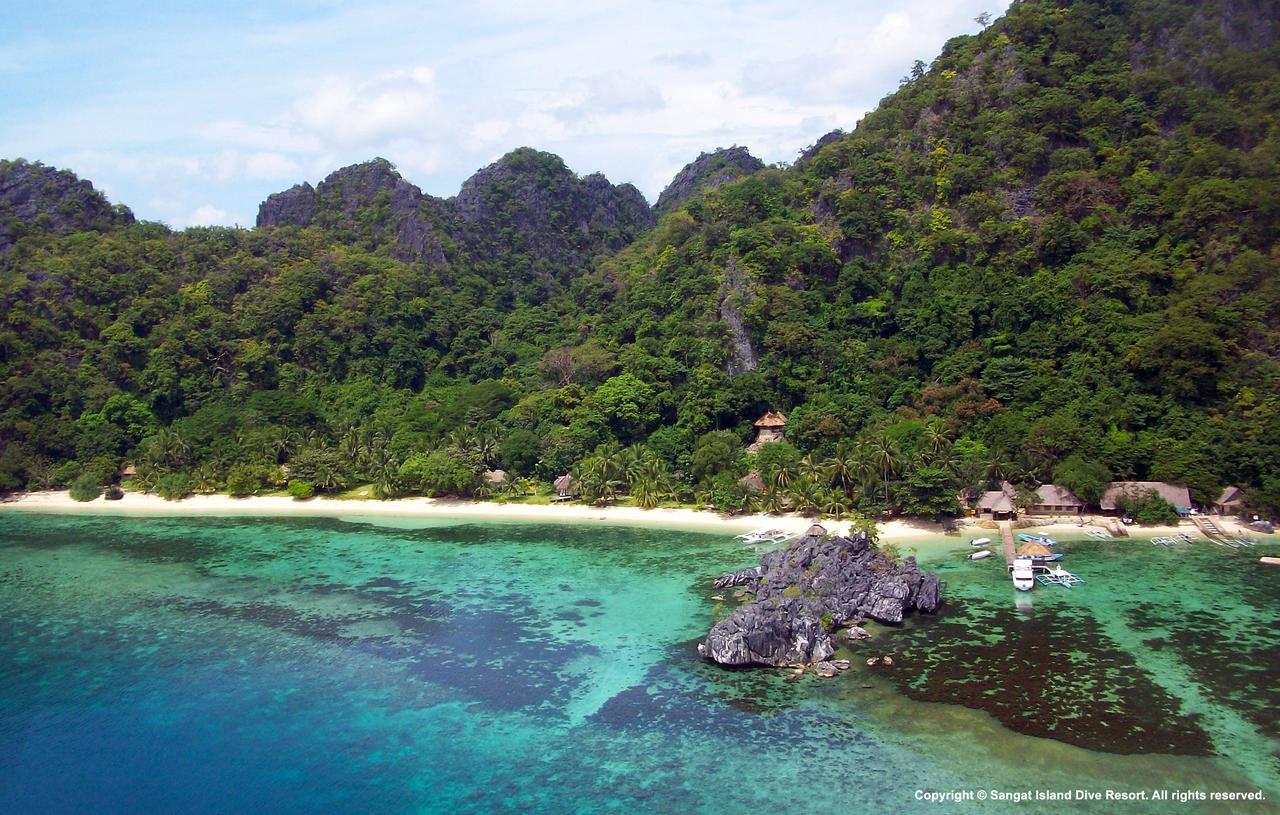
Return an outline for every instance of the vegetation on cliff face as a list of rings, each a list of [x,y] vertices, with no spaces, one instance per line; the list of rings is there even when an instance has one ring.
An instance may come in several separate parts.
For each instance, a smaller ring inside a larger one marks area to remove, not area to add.
[[[1080,475],[1159,480],[1186,481],[1201,502],[1226,482],[1245,484],[1259,504],[1280,505],[1280,348],[1280,125],[1280,71],[1274,3],[1021,2],[979,34],[955,38],[850,133],[831,135],[789,169],[766,168],[688,198],[653,223],[634,190],[571,174],[556,157],[524,149],[480,173],[455,200],[430,199],[378,162],[269,199],[257,230],[165,229],[154,224],[92,223],[69,235],[27,219],[0,264],[0,486],[67,484],[86,468],[109,474],[124,459],[138,462],[144,482],[180,471],[197,491],[227,486],[249,491],[294,478],[326,491],[364,480],[381,492],[523,490],[516,476],[554,477],[575,467],[582,488],[601,500],[626,492],[645,504],[675,493],[730,506],[954,512],[954,495],[1005,477],[1026,484]],[[744,456],[752,421],[769,408],[788,411],[790,442]],[[510,472],[512,484],[492,486],[477,474],[496,465]],[[737,485],[749,467],[761,470],[763,492]]]

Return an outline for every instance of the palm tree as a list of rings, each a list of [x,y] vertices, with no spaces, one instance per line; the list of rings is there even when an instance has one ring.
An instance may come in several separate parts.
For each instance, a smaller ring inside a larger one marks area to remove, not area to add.
[[[660,501],[657,484],[646,478],[641,478],[631,483],[630,490],[636,505],[641,508],[650,509],[656,507]]]
[[[872,455],[883,477],[884,495],[885,504],[889,505],[889,478],[899,470],[899,452],[891,437],[881,433],[872,443]]]
[[[760,503],[761,507],[766,514],[780,514],[786,510],[786,503],[782,492],[775,488],[771,487],[766,489]]]
[[[835,520],[840,521],[846,513],[850,512],[850,507],[848,502],[844,495],[840,491],[834,490],[830,490],[825,495],[822,500],[821,510],[824,514],[832,516]]]
[[[945,431],[945,426],[940,417],[934,417],[925,427],[925,440],[928,451],[935,457],[939,456],[943,450],[950,446],[950,440]]]
[[[1013,474],[1014,466],[1007,457],[1002,454],[997,453],[987,465],[987,476],[989,480],[998,482],[1006,480]]]
[[[856,463],[852,452],[846,444],[842,443],[837,446],[834,454],[826,463],[826,469],[831,483],[838,487],[847,495],[851,493],[853,487],[857,480]]]
[[[810,455],[805,455],[798,464],[798,473],[803,477],[808,478],[817,483],[820,483],[828,478],[825,463],[821,463],[817,461]]]
[[[784,491],[788,490],[795,478],[795,473],[792,467],[785,464],[780,464],[770,475],[771,486],[775,487],[777,490]]]
[[[811,514],[817,511],[822,498],[818,485],[811,479],[807,477],[801,477],[795,481],[790,492],[795,510],[803,514]]]
[[[206,494],[211,493],[216,491],[219,485],[219,480],[216,472],[212,466],[208,464],[202,464],[195,469],[192,476],[192,488],[197,493]]]

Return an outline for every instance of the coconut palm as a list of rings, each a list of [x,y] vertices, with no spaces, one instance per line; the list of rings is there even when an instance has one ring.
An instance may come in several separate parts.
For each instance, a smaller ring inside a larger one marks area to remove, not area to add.
[[[761,499],[760,504],[761,509],[766,513],[775,515],[780,514],[786,510],[786,501],[782,492],[774,487],[767,488]]]
[[[883,478],[885,504],[889,504],[889,480],[892,475],[898,472],[899,466],[899,451],[891,438],[885,434],[881,434],[872,441],[871,451],[874,460]]]
[[[217,473],[211,465],[207,464],[202,464],[195,469],[192,475],[192,488],[196,493],[207,494],[215,492],[218,488],[219,484],[219,479]]]
[[[647,509],[655,508],[660,501],[658,487],[655,482],[646,478],[640,478],[631,482],[630,491],[636,506]]]
[[[845,443],[838,444],[834,454],[826,463],[826,469],[830,482],[836,486],[847,495],[851,493],[854,486],[857,482],[857,464],[852,450]]]
[[[829,490],[824,495],[820,508],[823,513],[832,517],[837,521],[842,520],[843,516],[850,511],[850,506],[844,494],[837,490]]]
[[[951,443],[945,429],[945,425],[939,417],[934,417],[925,427],[924,437],[927,449],[932,456],[938,457]]]
[[[790,496],[796,511],[806,515],[816,513],[822,500],[821,491],[816,482],[807,477],[800,477],[794,482],[790,491]]]

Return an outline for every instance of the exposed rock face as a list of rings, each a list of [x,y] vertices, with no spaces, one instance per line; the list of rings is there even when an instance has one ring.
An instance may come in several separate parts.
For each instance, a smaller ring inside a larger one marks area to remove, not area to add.
[[[676,209],[692,197],[727,182],[752,174],[765,167],[764,163],[750,154],[745,147],[734,146],[726,149],[718,149],[710,153],[704,153],[683,168],[660,195],[654,209],[659,216]]]
[[[653,225],[655,219],[644,197],[631,184],[614,185],[599,173],[579,178],[557,156],[521,147],[467,179],[457,197],[446,200],[427,195],[406,180],[383,158],[337,170],[314,188],[306,183],[270,196],[260,207],[257,226],[321,226],[352,242],[390,243],[400,259],[438,264],[447,263],[446,245],[474,261],[491,262],[506,273],[535,277],[583,270],[596,254],[620,249]]]
[[[619,249],[653,226],[654,218],[641,193],[629,184],[615,186],[599,173],[579,179],[556,155],[521,147],[474,174],[451,202],[464,229],[467,243],[478,259],[495,259],[513,250],[541,259],[555,266],[581,267],[597,253]],[[515,237],[516,245],[506,244],[508,234]]]
[[[21,233],[33,229],[62,233],[78,231],[104,231],[133,223],[134,215],[124,206],[113,206],[89,181],[80,179],[74,173],[19,159],[14,161],[0,160],[0,254],[8,251]]]
[[[699,654],[721,664],[806,665],[827,660],[835,651],[830,631],[869,617],[884,622],[897,623],[912,609],[933,614],[940,604],[938,576],[921,572],[913,557],[897,562],[875,550],[864,532],[850,537],[822,538],[805,536],[783,550],[765,555],[759,568],[729,574],[716,579],[717,588],[744,585],[755,597],[755,601],[739,607],[730,617],[717,623],[699,647]]]
[[[388,160],[380,158],[334,171],[314,188],[305,183],[272,195],[260,205],[256,226],[322,226],[355,241],[366,236],[359,233],[367,229],[374,240],[392,242],[397,256],[404,260],[443,263],[446,216],[439,200],[423,194],[419,188],[403,179]]]
[[[821,137],[812,145],[802,151],[795,164],[800,165],[809,162],[826,146],[839,140],[847,134],[841,129],[835,129],[825,134]]]

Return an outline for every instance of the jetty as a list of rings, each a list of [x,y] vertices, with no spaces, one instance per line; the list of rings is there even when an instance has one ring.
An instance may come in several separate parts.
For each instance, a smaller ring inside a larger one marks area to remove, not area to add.
[[[998,523],[1005,558],[1008,568],[1012,570],[1016,553],[1014,538],[1012,531],[1012,523],[1008,521],[1003,521]]]
[[[1191,519],[1198,529],[1210,539],[1216,542],[1226,541],[1227,537],[1220,527],[1209,517],[1201,515],[1192,515]]]

